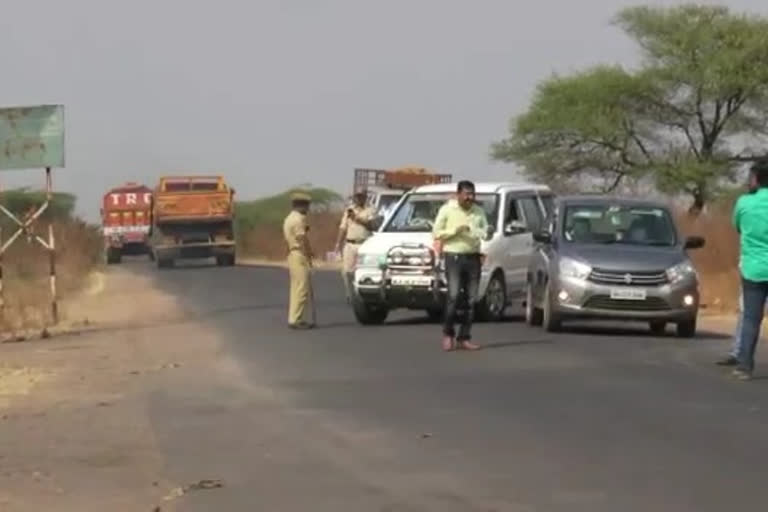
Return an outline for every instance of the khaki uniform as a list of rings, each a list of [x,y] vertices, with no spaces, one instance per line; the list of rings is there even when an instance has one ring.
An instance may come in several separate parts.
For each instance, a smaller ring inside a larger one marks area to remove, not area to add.
[[[344,281],[347,297],[351,297],[353,289],[352,281],[359,248],[361,244],[371,236],[371,231],[364,226],[348,217],[346,209],[343,216],[338,230],[346,232],[345,241],[342,253],[342,276]],[[369,222],[375,219],[376,215],[375,211],[371,207],[352,205],[352,209],[357,219],[364,222]]]
[[[310,255],[306,254],[306,247],[305,242],[309,228],[306,215],[294,210],[284,219],[283,232],[289,251],[287,258],[290,280],[289,314],[288,321],[291,326],[301,323],[304,317],[310,289]]]

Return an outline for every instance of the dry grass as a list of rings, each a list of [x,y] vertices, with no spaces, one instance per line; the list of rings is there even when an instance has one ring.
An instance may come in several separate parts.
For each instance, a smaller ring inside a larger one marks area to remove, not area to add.
[[[0,321],[0,331],[40,328],[51,323],[50,315],[49,256],[47,250],[35,241],[29,243],[26,238],[18,238],[3,257],[2,265],[4,306]],[[100,263],[102,241],[98,230],[78,220],[54,222],[54,232],[56,247],[56,264],[57,288],[59,299],[65,298],[79,288],[90,271]],[[47,241],[47,225],[41,224],[36,232]]]
[[[739,239],[730,222],[731,204],[714,207],[708,212],[695,218],[684,213],[678,214],[678,221],[682,230],[685,235],[698,235],[706,238],[706,244],[704,248],[690,253],[696,267],[700,275],[702,292],[702,303],[706,311],[717,313],[733,312],[737,310],[740,278],[738,270],[739,246]]]
[[[252,257],[272,261],[277,261],[285,259],[287,255],[287,249],[282,232],[282,226],[264,224],[256,227],[240,236],[238,249],[239,253],[247,257]],[[322,260],[328,252],[333,250],[336,240],[341,214],[334,212],[311,213],[308,219],[310,227],[310,242],[318,260]]]

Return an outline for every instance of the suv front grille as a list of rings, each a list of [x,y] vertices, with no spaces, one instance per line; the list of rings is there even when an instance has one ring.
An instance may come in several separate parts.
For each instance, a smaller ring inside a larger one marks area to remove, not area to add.
[[[658,286],[669,283],[666,271],[632,272],[625,272],[612,270],[596,269],[592,270],[589,276],[590,281],[600,284],[604,284],[626,286]]]
[[[649,297],[643,300],[625,300],[613,299],[606,295],[594,295],[588,299],[584,305],[585,309],[595,309],[621,311],[662,311],[670,309],[668,304],[664,299],[657,297]]]

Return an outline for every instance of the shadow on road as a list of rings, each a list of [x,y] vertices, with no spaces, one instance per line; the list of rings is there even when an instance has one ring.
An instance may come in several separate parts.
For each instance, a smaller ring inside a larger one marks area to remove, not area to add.
[[[497,349],[513,347],[518,346],[533,345],[550,344],[554,343],[554,339],[523,339],[525,340],[520,340],[497,342],[481,343],[484,349]]]
[[[623,326],[610,325],[606,326],[590,324],[590,325],[577,324],[564,326],[560,334],[584,336],[609,336],[633,338],[664,338],[684,340],[686,338],[677,338],[672,329],[668,329],[665,333],[660,335],[652,333],[647,327]],[[698,331],[693,341],[697,339],[729,339],[732,335],[706,331]]]

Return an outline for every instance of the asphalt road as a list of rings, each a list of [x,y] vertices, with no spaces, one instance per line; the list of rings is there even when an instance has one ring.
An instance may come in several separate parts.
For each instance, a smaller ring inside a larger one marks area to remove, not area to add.
[[[156,393],[148,409],[169,472],[182,482],[215,477],[227,485],[179,503],[178,510],[262,511],[583,511],[587,512],[765,510],[768,504],[765,470],[768,452],[768,380],[737,382],[711,363],[725,352],[729,339],[704,333],[692,340],[650,336],[644,326],[622,330],[608,327],[576,326],[566,334],[550,335],[515,321],[476,325],[476,339],[487,347],[479,352],[442,353],[439,346],[440,328],[413,314],[394,315],[386,326],[359,327],[343,300],[342,284],[337,273],[319,272],[314,276],[320,329],[297,333],[286,328],[287,272],[277,268],[193,266],[159,271],[147,263],[128,263],[132,271],[152,273],[163,290],[176,294],[193,319],[217,331],[223,341],[222,356],[232,356],[237,365],[212,364],[211,373]],[[759,365],[768,376],[765,359]]]

